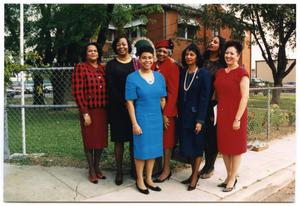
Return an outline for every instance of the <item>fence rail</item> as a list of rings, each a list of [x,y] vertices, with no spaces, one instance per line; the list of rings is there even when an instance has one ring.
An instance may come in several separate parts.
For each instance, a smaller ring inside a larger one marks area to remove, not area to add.
[[[82,156],[73,151],[82,151],[82,145],[78,143],[81,139],[78,110],[74,100],[71,94],[71,72],[74,67],[64,67],[62,68],[38,68],[30,69],[25,72],[24,79],[13,83],[11,88],[6,90],[7,102],[5,106],[5,111],[7,115],[7,119],[6,124],[8,128],[9,146],[11,153],[20,153],[24,154],[31,153],[53,153],[61,155],[68,155],[73,157]],[[250,88],[250,96],[248,106],[248,135],[250,139],[256,139],[259,135],[263,137],[265,141],[269,140],[272,131],[277,130],[274,127],[282,128],[282,125],[295,124],[295,87],[268,87],[266,88]],[[270,104],[272,90],[282,90],[281,101],[278,108]],[[22,91],[18,90],[21,82],[25,82],[24,83]],[[10,94],[12,87],[15,94]],[[44,104],[38,104],[40,100]],[[24,119],[21,118],[24,111]]]

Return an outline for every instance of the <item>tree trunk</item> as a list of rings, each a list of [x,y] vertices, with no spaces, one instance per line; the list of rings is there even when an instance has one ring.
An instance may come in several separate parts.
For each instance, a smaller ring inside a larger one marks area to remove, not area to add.
[[[110,21],[111,23],[112,13],[114,8],[114,4],[107,4],[107,10],[106,8],[107,17],[105,21],[101,26],[101,28],[98,34],[97,39],[97,43],[100,51],[99,52],[98,50],[100,59],[101,59],[103,54],[102,55],[102,50],[104,45],[106,41],[106,36],[108,29]]]
[[[34,84],[33,97],[33,105],[43,105],[45,104],[44,97],[43,80],[43,78],[40,72],[39,71],[35,71],[34,73],[33,71],[33,80]]]
[[[280,97],[281,93],[281,89],[276,89],[272,90],[272,95],[271,104],[279,104]],[[277,74],[276,78],[274,78],[274,87],[282,87],[282,80],[284,79]]]
[[[64,96],[66,84],[65,83],[65,74],[64,76],[65,71],[63,70],[55,70],[51,72],[53,73],[52,74],[51,81],[53,88],[53,105],[60,105],[64,104]]]

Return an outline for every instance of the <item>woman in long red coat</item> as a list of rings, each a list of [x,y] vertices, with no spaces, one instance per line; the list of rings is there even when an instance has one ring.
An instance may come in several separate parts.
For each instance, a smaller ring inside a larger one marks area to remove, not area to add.
[[[158,71],[164,76],[166,84],[167,94],[167,100],[163,112],[164,125],[163,142],[164,153],[163,170],[159,177],[153,181],[156,182],[162,182],[170,178],[172,174],[170,170],[170,165],[169,167],[171,156],[171,151],[175,144],[175,119],[177,115],[177,102],[179,82],[179,69],[177,65],[170,59],[169,55],[172,51],[174,46],[171,40],[163,40],[156,43],[155,47],[156,49],[157,61],[154,65],[154,70]]]
[[[242,50],[242,44],[237,41],[233,40],[227,42],[225,46],[226,51],[224,56],[227,66],[226,68],[217,71],[214,84],[215,88],[216,96],[218,102],[217,111],[217,143],[219,152],[222,153],[223,158],[226,168],[227,176],[224,182],[218,185],[220,187],[224,187],[223,192],[229,192],[233,190],[237,181],[237,175],[241,160],[241,155],[247,151],[247,104],[249,96],[249,76],[246,70],[240,66],[238,63]]]
[[[72,93],[79,108],[81,129],[85,154],[87,159],[89,170],[89,181],[95,184],[98,183],[98,179],[104,179],[106,178],[99,169],[99,164],[103,148],[107,147],[107,140],[108,136],[107,125],[106,108],[108,101],[105,78],[104,67],[98,63],[99,55],[97,45],[96,43],[89,43],[85,48],[85,57],[84,55],[85,62],[76,65],[72,75]]]

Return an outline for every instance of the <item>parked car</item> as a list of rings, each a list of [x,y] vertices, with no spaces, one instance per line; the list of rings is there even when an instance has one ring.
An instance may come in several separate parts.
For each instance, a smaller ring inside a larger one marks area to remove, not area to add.
[[[288,88],[286,89],[281,90],[284,92],[290,92],[295,93],[296,89],[296,82],[287,82],[283,84],[283,87]]]
[[[32,94],[34,90],[34,84],[32,83],[26,83],[24,84],[25,94]]]
[[[49,93],[53,92],[53,88],[51,84],[50,82],[50,84],[46,83],[44,83],[44,91],[45,93]]]
[[[9,97],[13,98],[14,96],[18,94],[19,93],[15,90],[11,88],[7,88],[6,90],[6,94],[8,98]]]
[[[268,86],[269,84],[269,82],[258,78],[252,78],[250,82],[250,87],[253,88],[264,88]],[[262,93],[266,96],[267,94],[267,90],[257,90],[253,92],[255,93],[253,94],[257,94],[261,92]]]

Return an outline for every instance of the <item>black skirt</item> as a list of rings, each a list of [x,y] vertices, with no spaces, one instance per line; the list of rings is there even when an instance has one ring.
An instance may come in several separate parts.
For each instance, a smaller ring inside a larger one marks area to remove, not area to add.
[[[121,142],[132,141],[133,134],[132,131],[132,126],[130,118],[127,110],[125,106],[114,105],[110,105],[109,110],[110,133],[112,143],[113,142]]]

